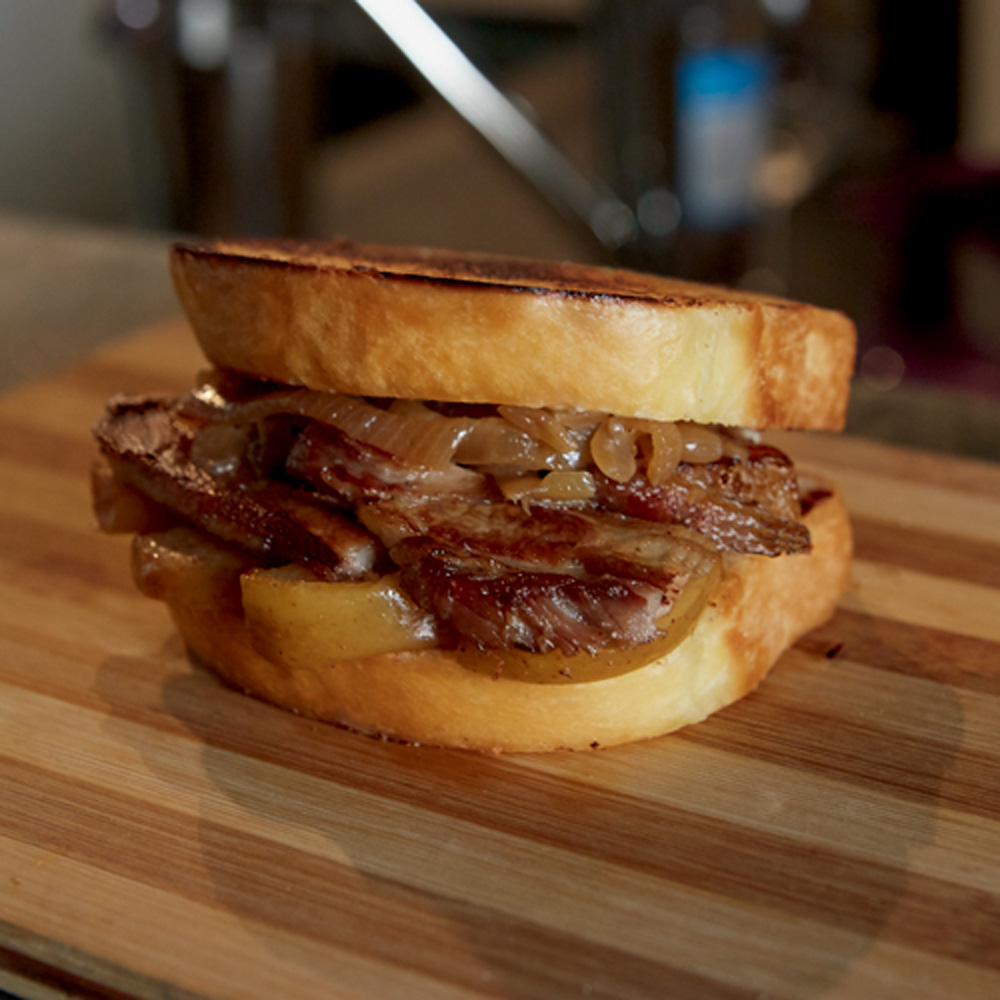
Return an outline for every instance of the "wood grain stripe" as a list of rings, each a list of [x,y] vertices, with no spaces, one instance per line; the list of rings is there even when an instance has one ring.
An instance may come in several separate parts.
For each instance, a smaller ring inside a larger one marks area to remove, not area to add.
[[[90,445],[89,433],[86,439],[78,432],[70,434],[62,430],[39,428],[28,422],[6,416],[0,416],[0,452],[4,460],[19,466],[38,467],[61,472],[67,472],[86,482],[89,468],[96,455]]]
[[[992,721],[996,700],[959,702],[955,689],[938,687],[938,678],[924,676],[929,670],[954,681],[955,664],[971,646],[982,656],[983,679],[971,670],[974,664],[963,663],[965,688],[971,695],[991,694],[995,687],[995,671],[990,670],[990,646],[960,639],[956,662],[954,641],[949,635],[863,618],[866,629],[857,633],[858,650],[851,635],[834,621],[830,627],[845,647],[832,662],[805,649],[793,654],[771,674],[762,696],[730,708],[725,718],[734,718],[751,709],[761,728],[759,735],[773,736],[779,747],[792,735],[830,734],[830,747],[818,746],[801,762],[811,770],[828,768],[835,774],[844,762],[836,741],[859,746],[859,778],[884,784],[891,776],[881,769],[882,749],[899,733],[910,750],[924,748],[934,758],[947,754],[961,740],[968,789],[955,800],[960,805],[982,793],[986,809],[994,809],[989,772],[995,761],[997,731]],[[105,663],[104,672],[115,670],[103,683],[110,689],[122,684],[130,689],[140,677],[155,685],[163,670],[140,657],[159,657],[164,640],[172,644],[171,656],[179,652],[176,637],[160,608],[135,597],[121,608],[121,618],[135,637],[119,648],[141,658],[134,662],[121,656]],[[96,654],[104,637],[100,631],[85,629],[86,613],[75,630],[68,618],[65,638],[24,630],[24,648],[48,648],[52,654],[80,659],[92,645]],[[884,668],[865,666],[871,650],[891,650],[901,634],[918,655],[910,660],[903,650]],[[0,617],[10,616],[9,632],[17,635],[19,616],[31,620],[32,612],[22,612],[23,596],[14,591],[8,601],[0,601]],[[264,743],[285,741],[290,735],[280,728],[261,738]],[[202,734],[209,739],[227,739],[224,731],[213,729]],[[891,679],[894,671],[912,676],[903,686]],[[929,638],[929,656],[920,660],[919,645]],[[901,794],[920,794],[920,789],[906,781]],[[198,673],[191,675],[191,684],[214,681]],[[242,752],[253,752],[253,740],[238,743]],[[227,713],[243,708],[240,699],[226,706]],[[182,681],[170,680],[175,690],[183,690]],[[801,748],[797,744],[788,749],[789,759]],[[182,707],[185,713],[194,707],[187,699]],[[161,636],[150,649],[149,635]],[[206,724],[200,714],[195,717],[199,728]],[[11,670],[20,657],[10,655]],[[68,673],[67,684],[72,685],[74,674]],[[933,780],[926,794],[933,794]]]
[[[851,513],[904,527],[974,540],[979,539],[990,544],[1000,543],[1000,499],[919,482],[900,481],[891,478],[843,469],[838,471],[834,480],[841,489]]]
[[[853,568],[853,586],[841,599],[839,607],[877,617],[885,617],[911,624],[952,631],[962,635],[1000,643],[1000,590],[961,580],[948,580],[915,570],[856,559]]]
[[[994,851],[1000,829],[996,821],[982,820],[952,810],[945,805],[908,801],[878,788],[866,788],[832,775],[811,774],[807,783],[794,770],[757,759],[748,760],[729,750],[682,738],[671,739],[666,755],[662,744],[639,744],[617,753],[590,755],[585,759],[538,757],[520,761],[520,766],[601,789],[610,788],[639,799],[656,801],[667,811],[680,808],[728,821],[735,817],[746,826],[778,833],[798,843],[800,850],[809,850],[812,845],[897,868],[903,865],[911,872],[993,893],[1000,884],[1000,860]]]
[[[943,534],[916,528],[908,528],[883,521],[860,516],[851,516],[856,556],[863,560],[915,570],[936,576],[957,579],[1000,590],[1000,544]]]
[[[217,900],[246,918],[392,966],[400,959],[391,942],[406,938],[415,950],[409,957],[412,971],[469,988],[475,984],[456,961],[455,933],[523,996],[568,996],[599,969],[615,968],[615,986],[608,996],[652,996],[658,979],[680,973],[698,988],[683,991],[682,996],[747,996],[751,993],[628,951],[620,952],[552,929],[553,914],[545,914],[546,926],[490,908],[483,899],[472,902],[433,892],[366,870],[364,856],[342,862],[145,802],[140,809],[127,796],[74,781],[71,790],[61,778],[26,766],[2,764],[6,785],[15,790],[0,829],[20,840],[38,839],[31,822],[47,800],[70,803],[46,832],[50,849],[59,849],[72,860],[183,896],[204,907]],[[805,923],[823,922],[825,906],[851,901],[850,917],[835,920],[825,933],[862,929],[903,946],[928,921],[948,914],[948,929],[932,951],[937,955],[992,968],[996,897],[964,893],[922,880],[916,888],[901,870],[866,870],[851,862],[852,883],[830,882],[824,857],[811,851],[808,860],[820,866],[810,885],[822,893],[803,911],[796,870],[787,871],[788,852],[774,855],[776,869],[767,896]],[[239,879],[226,879],[229,860],[245,858],[249,866]],[[648,920],[662,919],[672,908],[657,916],[647,912],[645,934],[628,937],[632,948],[643,950],[642,938],[649,936]],[[580,898],[573,899],[576,918],[590,911],[590,905]],[[706,885],[699,869],[696,890],[717,890],[715,879]],[[83,843],[72,835],[79,827],[93,832]],[[542,969],[552,970],[553,980],[538,975]],[[524,854],[529,863],[534,850],[525,844]],[[770,904],[756,918],[766,922]],[[980,918],[969,921],[969,906]],[[637,839],[629,821],[629,840]],[[672,860],[671,876],[681,867]],[[678,845],[670,838],[671,855]],[[712,840],[702,850],[713,851]]]
[[[481,770],[484,764],[491,772],[497,767],[506,770],[506,763],[501,764],[477,758],[470,762],[471,770],[463,769],[455,788],[454,801],[466,802],[470,788],[474,788],[477,797],[486,809],[482,816],[483,824],[490,824],[489,808],[497,808],[501,801],[503,810],[525,816],[525,823],[532,823],[532,819],[525,814],[529,811],[536,812],[541,805],[551,805],[547,792],[540,789],[538,795],[528,808],[518,807],[518,803],[512,800],[506,789],[499,795],[486,795],[487,802],[481,802],[485,791],[482,780],[475,781],[475,776],[482,777]],[[406,769],[407,774],[399,776],[402,781],[412,777],[415,770],[419,769],[427,788],[417,788],[414,803],[427,802],[429,789],[434,787],[441,777],[439,771],[432,766],[428,768],[428,755],[416,753],[417,759],[413,759],[415,752],[393,748],[382,748],[390,752],[398,751],[392,762],[394,769],[405,760],[412,765]],[[707,858],[713,857],[715,852],[725,849],[725,842],[734,837],[738,840],[742,834],[732,831],[718,839],[707,839],[696,834],[691,835],[687,852],[689,856],[701,851],[701,856]],[[546,814],[546,822],[559,824],[565,831],[567,816],[578,816],[580,803],[565,800],[557,805],[554,814]],[[628,825],[632,830],[631,811],[620,798],[605,806],[610,822],[598,825],[620,827],[623,816],[629,820]],[[752,841],[747,850],[755,850],[765,846],[771,848],[776,859],[788,852],[769,838],[766,844]],[[360,751],[363,745],[365,749],[371,745],[366,741],[354,741],[348,737],[346,742],[336,741],[339,748],[349,747],[359,752],[354,763],[365,758]],[[251,714],[276,717],[285,715],[250,703],[241,697],[238,702],[255,711]],[[254,737],[259,743],[266,741],[268,747],[288,747],[279,740],[271,741],[275,733],[260,732],[258,728]],[[326,754],[319,747],[313,747],[313,762],[319,757],[332,765],[336,760],[337,754],[328,746]],[[657,828],[662,829],[664,822],[671,823],[677,818],[676,809],[656,820]],[[668,835],[661,846],[672,858],[676,856],[676,846]],[[208,701],[204,701],[205,713],[218,716],[217,706]],[[244,726],[236,722],[233,732],[254,732],[253,726]],[[301,731],[301,721],[288,718],[281,720]],[[456,756],[465,762],[464,755],[446,755],[441,755],[445,761],[453,763]],[[948,947],[961,949],[961,939],[951,942]],[[371,779],[371,768],[361,775],[362,782],[365,778]],[[733,874],[740,879],[746,879],[746,871]],[[398,793],[400,786],[393,782],[389,787]],[[702,885],[701,876],[692,877],[697,885]],[[847,862],[841,854],[838,866]],[[781,879],[776,869],[774,875],[780,884]],[[681,814],[682,824],[687,825],[686,818]],[[640,855],[637,863],[642,864],[644,860]],[[654,835],[651,829],[647,831],[650,838]],[[181,782],[182,786],[189,787],[188,782]],[[512,775],[509,780],[516,781],[516,776]],[[349,768],[349,773],[354,774],[354,768]],[[331,735],[344,736],[331,731]],[[612,817],[618,816],[617,824]],[[626,844],[625,849],[629,848],[632,844]],[[867,885],[864,892],[872,887]],[[178,705],[174,702],[175,711]],[[431,758],[438,756],[432,753]]]
[[[19,584],[12,584],[0,579],[0,601],[3,605],[3,613],[0,618],[10,620],[16,628],[18,622],[44,621],[44,627],[59,632],[64,639],[82,644],[87,649],[99,648],[101,641],[107,642],[108,629],[113,628],[124,637],[130,631],[134,597],[125,589],[100,587],[69,576],[53,579],[45,574],[43,565],[22,565]],[[45,648],[45,634],[35,623],[35,635],[39,646]],[[55,611],[53,602],[64,603]]]
[[[752,760],[764,760],[806,773],[817,774],[933,807],[945,802],[960,811],[979,811],[996,818],[995,754],[962,746],[962,783],[942,785],[942,774],[952,772],[966,719],[955,697],[931,684],[915,687],[910,698],[922,696],[905,715],[887,710],[899,699],[891,687],[880,706],[854,698],[857,683],[830,670],[817,675],[807,668],[787,666],[774,672],[762,692],[672,739],[698,740]],[[88,706],[106,706],[113,714],[136,718],[149,726],[186,727],[198,740],[249,758],[272,762],[347,785],[366,780],[376,792],[392,793],[397,781],[405,783],[416,802],[432,794],[461,796],[464,783],[475,782],[501,764],[431,751],[384,748],[327,726],[309,724],[220,687],[213,677],[201,671],[190,672],[183,660],[158,661],[158,654],[142,649],[141,631],[130,644],[135,655],[107,658],[79,694],[73,691],[74,678],[83,681],[76,648],[54,645],[49,656],[67,655],[63,685],[54,687],[55,667],[47,675],[47,693]],[[11,682],[30,688],[35,684],[29,658],[23,670],[13,666],[0,669]],[[369,760],[373,753],[390,771],[388,778]],[[938,717],[929,721],[919,713],[930,706]],[[839,692],[840,708],[827,702]],[[990,714],[983,721],[988,739]],[[109,703],[103,692],[118,696]],[[425,774],[429,754],[433,768]]]
[[[946,748],[1000,756],[1000,732],[993,723],[993,715],[998,707],[997,698],[969,691],[953,691],[922,679],[903,677],[879,670],[843,655],[834,660],[815,660],[799,649],[792,649],[767,679],[767,701],[796,710],[825,712],[831,717],[876,733],[897,734],[904,737],[922,739]]]
[[[0,455],[0,480],[4,485],[4,509],[12,515],[33,519],[38,523],[78,527],[86,531],[94,524],[90,509],[88,482],[76,475],[37,466],[30,467],[8,461]]]
[[[678,738],[787,768],[804,776],[817,775],[934,808],[940,805],[993,821],[1000,819],[1000,798],[996,784],[997,758],[992,755],[957,751],[956,747],[929,744],[919,736],[886,738],[884,733],[832,715],[820,705],[809,708],[780,706],[762,698],[751,718],[736,710],[720,716],[713,726],[693,727],[680,733]]]
[[[76,439],[76,447],[81,448],[90,440],[90,431],[104,409],[104,399],[88,391],[70,386],[65,387],[47,382],[40,385],[27,387],[0,399],[0,417],[6,423],[27,428],[33,428],[42,434],[61,435]],[[58,399],[58,405],[53,405],[53,398]]]
[[[93,592],[108,590],[119,594],[138,593],[132,581],[129,566],[131,539],[124,536],[112,538],[100,534],[95,523],[89,534],[57,522],[12,514],[9,518],[0,519],[0,549],[3,553],[2,565],[8,578],[16,580],[22,589],[31,588],[33,580],[53,598],[74,588],[87,588]],[[0,579],[0,588],[11,586]]]
[[[866,630],[851,634],[840,657],[882,663],[902,672],[909,661],[912,676],[914,663],[922,668],[914,675],[922,679],[926,670],[937,670],[940,675],[954,667],[956,651],[970,690],[989,693],[995,684],[995,671],[990,671],[991,646],[978,640],[948,639],[950,635],[912,626],[902,628],[887,620],[855,615],[855,623],[866,625]],[[809,694],[805,682],[816,673],[789,675],[779,667],[768,685],[770,711],[785,677],[790,676],[791,706],[777,726],[792,733],[803,727],[790,724],[793,712],[800,721],[812,718],[818,704],[829,712],[832,698],[845,697],[849,700],[840,709],[853,714],[854,691],[862,688],[871,693],[872,685],[866,676],[853,681],[840,669],[828,672],[831,681],[823,688]],[[862,756],[870,752],[873,760],[878,762],[886,737],[884,725],[898,725],[892,712],[884,712],[880,716],[867,719],[852,718],[825,723],[819,730],[863,740]],[[964,780],[969,787],[953,801],[961,805],[980,795],[989,815],[994,808],[988,777],[989,769],[995,762],[981,755],[966,755]],[[9,617],[11,631],[16,633],[19,620],[33,620],[50,599],[52,594],[40,588],[32,602],[24,588],[16,588],[0,604],[0,616]],[[86,610],[67,616],[60,633],[74,643],[92,643],[98,649],[103,641],[103,631],[85,628],[90,616]],[[126,589],[129,600],[121,606],[116,596],[113,605],[124,621],[129,621],[138,609],[142,609],[141,620],[153,625],[163,609],[147,604]],[[905,732],[907,739],[921,741],[924,733],[933,732],[938,740],[948,731],[945,716],[934,719],[917,718]],[[949,700],[921,695],[915,686],[912,697],[900,699],[901,691],[895,688],[885,694],[887,706],[895,703],[947,707]],[[895,661],[886,657],[901,634],[914,652],[908,661],[905,652],[896,654]],[[29,633],[24,637],[27,647],[51,645],[55,641],[42,634]],[[809,769],[830,766],[822,762],[827,755],[821,751],[810,756]],[[970,672],[975,665],[966,655],[971,648],[981,656],[981,674]],[[848,635],[835,621],[830,626],[842,644]],[[885,783],[890,774],[876,770],[867,779]],[[165,615],[161,616],[164,636],[173,636]],[[841,758],[832,747],[828,754],[836,767]],[[87,597],[92,608],[99,591],[90,590]],[[910,785],[904,785],[907,795],[919,791]],[[860,645],[856,652],[852,644],[855,635]],[[919,645],[928,639],[927,649],[921,652]],[[739,714],[740,705],[730,711]],[[879,656],[867,655],[877,649]]]

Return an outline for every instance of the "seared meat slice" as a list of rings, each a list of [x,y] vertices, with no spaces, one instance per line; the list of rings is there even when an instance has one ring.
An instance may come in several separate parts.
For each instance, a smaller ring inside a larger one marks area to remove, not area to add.
[[[682,524],[705,535],[722,548],[730,551],[770,555],[808,551],[811,543],[808,528],[798,520],[800,509],[796,476],[790,461],[778,450],[757,446],[748,461],[726,458],[704,465],[682,464],[668,481],[656,486],[638,476],[624,483],[617,482],[595,470],[596,502],[600,507],[634,517],[653,521]]]
[[[361,511],[362,521],[385,543],[393,561],[404,568],[400,581],[416,602],[466,643],[485,649],[518,648],[534,652],[560,651],[564,653],[636,646],[658,637],[657,619],[668,611],[687,582],[710,571],[720,556],[711,543],[683,527],[649,523],[597,511],[536,508],[529,513],[514,505],[470,503],[457,499],[394,498],[367,504]]]
[[[198,421],[180,415],[170,400],[121,398],[113,401],[94,433],[117,481],[139,490],[150,499],[223,540],[252,552],[267,563],[300,562],[328,579],[348,579],[366,575],[375,568],[383,551],[375,538],[317,495],[284,482],[250,481],[234,483],[230,477],[214,474],[191,458],[200,427]]]
[[[521,649],[533,652],[559,651],[569,656],[580,651],[595,653],[607,648],[630,648],[658,637],[656,617],[670,606],[675,595],[639,581],[608,576],[580,578],[569,574],[510,570],[487,561],[460,560],[430,552],[405,568],[401,582],[420,605],[432,613],[453,637],[481,649]]]
[[[728,499],[760,508],[779,517],[792,520],[799,518],[800,514],[797,475],[791,460],[780,449],[764,444],[747,444],[745,457],[729,456],[708,464],[682,463],[676,473],[687,482],[700,485],[717,492]]]
[[[710,541],[681,526],[651,523],[600,511],[546,508],[533,508],[529,513],[511,503],[483,504],[437,498],[431,500],[400,497],[368,504],[358,512],[362,522],[388,547],[392,559],[399,564],[411,563],[413,547],[427,543],[470,559],[484,560],[512,569],[600,576],[609,575],[646,582],[664,589],[672,585],[677,576],[700,577],[713,568],[719,554]]]

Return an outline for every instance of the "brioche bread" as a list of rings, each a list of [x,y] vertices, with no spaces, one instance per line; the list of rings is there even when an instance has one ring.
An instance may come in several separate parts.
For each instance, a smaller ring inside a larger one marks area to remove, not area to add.
[[[856,342],[853,325],[842,314],[773,297],[600,267],[413,248],[384,248],[342,241],[323,244],[228,242],[174,247],[170,258],[175,289],[210,362],[288,384],[372,396],[587,409],[667,421],[684,420],[757,428],[842,429]]]
[[[838,493],[817,503],[805,517],[814,542],[810,554],[773,559],[762,556],[727,557],[723,581],[690,634],[668,655],[628,674],[589,683],[552,685],[497,678],[463,669],[453,653],[441,650],[382,654],[362,659],[333,662],[325,669],[291,669],[267,659],[255,651],[243,622],[238,575],[247,564],[240,557],[203,538],[186,532],[136,537],[132,569],[138,586],[149,596],[166,601],[180,634],[196,656],[237,689],[309,717],[406,742],[497,752],[533,752],[604,747],[664,734],[701,720],[756,688],[777,658],[803,634],[826,620],[849,581],[852,540],[846,511]]]

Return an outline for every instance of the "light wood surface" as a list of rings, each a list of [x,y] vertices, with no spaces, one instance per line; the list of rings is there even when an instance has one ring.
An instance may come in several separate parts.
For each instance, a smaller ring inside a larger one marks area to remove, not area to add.
[[[201,363],[184,326],[171,322],[104,349],[85,364],[0,398],[0,987],[31,998],[71,995],[191,998],[690,998],[990,998],[1000,990],[1000,467],[845,438],[794,438],[790,450],[839,477],[853,513],[857,540],[856,582],[833,621],[788,653],[759,692],[707,722],[670,738],[594,753],[498,758],[390,745],[307,721],[229,691],[188,661],[160,605],[141,598],[129,582],[126,539],[98,535],[88,505],[89,430],[111,392],[173,389],[184,384]]]

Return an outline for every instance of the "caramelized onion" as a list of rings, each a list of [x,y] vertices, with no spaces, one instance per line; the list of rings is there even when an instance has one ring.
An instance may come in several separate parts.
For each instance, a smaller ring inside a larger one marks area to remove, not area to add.
[[[678,425],[672,423],[638,418],[608,417],[594,432],[590,445],[594,462],[605,475],[618,482],[626,482],[634,476],[638,468],[637,453],[641,449],[646,458],[646,476],[653,485],[660,485],[673,474],[679,461],[689,459],[685,450],[685,439]],[[717,439],[717,435],[707,430],[706,434]]]
[[[618,482],[626,482],[634,476],[637,470],[636,443],[636,432],[634,428],[629,427],[627,421],[610,415],[597,428],[591,436],[590,447],[594,462],[603,474]]]
[[[360,398],[337,394],[315,393],[302,390],[295,409],[296,413],[333,426],[361,443],[381,450],[411,464],[432,468],[445,468],[450,464],[457,444],[473,429],[474,421],[468,418],[452,418],[436,414],[429,410],[420,413],[385,410]]]
[[[476,419],[470,433],[463,438],[452,457],[457,463],[471,465],[495,465],[527,470],[544,469],[552,454],[552,450],[500,417],[487,416]]]
[[[717,461],[723,456],[722,439],[717,431],[704,425],[688,422],[678,424],[683,444],[683,461],[698,464],[706,464]]]
[[[418,403],[398,408],[383,409],[360,397],[302,389],[273,392],[244,402],[218,404],[218,393],[204,386],[193,396],[195,413],[207,415],[217,423],[232,424],[254,423],[274,414],[295,414],[334,427],[363,444],[376,448],[412,464],[433,468],[447,468],[460,441],[471,432],[477,422],[471,418],[443,416]]]
[[[545,408],[535,408],[500,405],[497,410],[501,417],[536,440],[561,453],[572,452],[578,448],[578,443],[568,428],[552,411]]]
[[[761,433],[755,430],[727,427],[720,430],[724,456],[743,461],[749,458],[751,445],[761,444]]]
[[[207,380],[188,397],[187,410],[218,425],[248,425],[275,414],[293,414],[334,427],[360,443],[380,450],[408,464],[440,471],[462,464],[512,479],[546,470],[579,472],[591,461],[611,480],[627,483],[642,468],[650,483],[661,486],[675,473],[678,463],[707,464],[728,456],[744,457],[747,438],[740,433],[688,422],[676,423],[582,411],[500,405],[492,416],[456,416],[445,414],[418,400],[396,400],[386,408],[357,396],[295,388],[281,389],[260,394],[227,396],[225,382]],[[238,448],[225,446],[222,433],[205,438],[205,450],[235,453]],[[208,456],[213,466],[229,458]],[[551,492],[561,480],[553,480],[544,492]]]
[[[592,474],[585,471],[562,470],[550,472],[544,475],[532,475],[500,480],[498,484],[506,500],[524,505],[533,502],[590,500],[595,494],[596,488]]]
[[[674,473],[683,454],[683,444],[681,434],[676,424],[668,422],[652,421],[636,421],[649,436],[649,451],[647,459],[646,472],[647,478],[652,485],[662,485]]]

